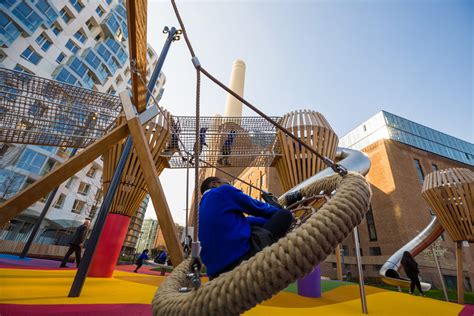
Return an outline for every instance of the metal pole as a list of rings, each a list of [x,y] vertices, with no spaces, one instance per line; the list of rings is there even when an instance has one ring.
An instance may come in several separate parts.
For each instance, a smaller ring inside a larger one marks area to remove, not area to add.
[[[442,273],[440,266],[435,250],[433,246],[431,246],[431,250],[434,258],[437,269],[440,279],[443,291],[445,298],[446,301],[449,302],[449,300],[445,283],[443,278]]]
[[[53,191],[51,191],[45,204],[40,215],[36,221],[32,231],[19,257],[20,259],[24,259],[27,255],[32,244],[40,228],[42,222],[47,213],[52,202],[56,195],[59,188],[60,187],[56,187]]]
[[[186,210],[185,219],[185,236],[184,241],[186,246],[191,247],[189,246],[192,246],[187,244],[188,240],[187,241],[188,231],[188,226],[189,206],[189,160],[190,158],[188,153],[187,152],[186,171],[186,205],[185,212]]]
[[[361,301],[362,307],[362,311],[364,314],[368,314],[368,311],[366,299],[364,284],[364,279],[362,266],[361,262],[360,247],[358,231],[358,227],[355,227],[353,232],[354,236],[354,241],[356,254],[356,258],[359,276],[359,286]]]
[[[80,264],[69,293],[68,297],[79,297],[81,293],[95,250],[105,223],[109,208],[112,202],[119,185],[121,176],[127,160],[132,148],[133,143],[132,139],[129,135],[126,141],[119,161],[117,165],[109,187],[102,204],[89,240],[85,251],[83,260],[81,260]]]
[[[167,54],[175,36],[177,31],[175,27],[171,27],[171,28],[167,33],[168,35],[164,45],[161,52],[156,66],[149,81],[146,99],[146,104],[148,104],[150,98],[154,87],[155,86],[167,55]],[[165,32],[166,31],[166,27],[164,31]]]

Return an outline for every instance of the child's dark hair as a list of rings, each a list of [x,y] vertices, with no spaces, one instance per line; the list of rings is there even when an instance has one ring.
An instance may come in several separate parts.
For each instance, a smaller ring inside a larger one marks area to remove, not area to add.
[[[201,183],[201,187],[200,188],[201,194],[202,194],[209,189],[210,189],[210,184],[213,182],[219,181],[221,179],[218,177],[208,177]]]
[[[144,252],[148,253],[149,251],[150,250],[147,249],[143,250],[143,253],[146,253]]]

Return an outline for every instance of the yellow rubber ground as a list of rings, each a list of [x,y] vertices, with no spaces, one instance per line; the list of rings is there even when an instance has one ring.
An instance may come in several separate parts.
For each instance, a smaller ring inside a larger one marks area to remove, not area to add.
[[[163,281],[165,277],[116,271],[113,278],[108,279],[96,278],[87,278],[81,297],[68,299],[67,295],[76,271],[72,270],[39,270],[11,269],[1,268],[0,273],[0,304],[146,304],[150,303],[158,285]],[[324,293],[322,298],[318,299],[305,298],[289,292],[282,292],[271,299],[266,301],[244,314],[248,316],[263,315],[261,316],[306,315],[361,315],[361,306],[358,287],[353,285],[339,287]],[[369,315],[416,315],[441,316],[458,315],[463,306],[461,305],[384,290],[368,286],[366,287]]]

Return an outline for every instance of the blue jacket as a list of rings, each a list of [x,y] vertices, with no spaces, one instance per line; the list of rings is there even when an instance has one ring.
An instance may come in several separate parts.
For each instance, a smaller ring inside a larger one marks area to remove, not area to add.
[[[208,275],[213,276],[217,275],[228,266],[235,262],[249,251],[250,245],[251,226],[256,225],[261,226],[279,209],[270,205],[254,199],[230,185],[221,185],[223,186],[206,191],[201,199],[199,211],[199,238],[202,246],[201,255],[201,259],[206,266]],[[254,216],[245,217],[244,213]]]

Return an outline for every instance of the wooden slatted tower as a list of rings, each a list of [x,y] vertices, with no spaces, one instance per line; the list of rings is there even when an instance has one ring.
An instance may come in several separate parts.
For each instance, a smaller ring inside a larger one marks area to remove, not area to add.
[[[308,144],[320,154],[329,158],[334,159],[338,142],[337,136],[323,115],[315,111],[307,110],[301,110],[288,113],[282,117],[281,124],[299,138]],[[326,167],[322,160],[318,158],[293,140],[280,131],[277,133],[282,155],[282,157],[276,160],[276,165],[284,191],[288,190],[322,170]]]
[[[436,215],[442,226],[456,243],[457,282],[458,302],[462,304],[464,301],[464,290],[462,250],[462,241],[474,242],[474,172],[465,168],[449,168],[451,169],[439,170],[431,173],[426,176],[423,184],[422,195],[425,200]]]

